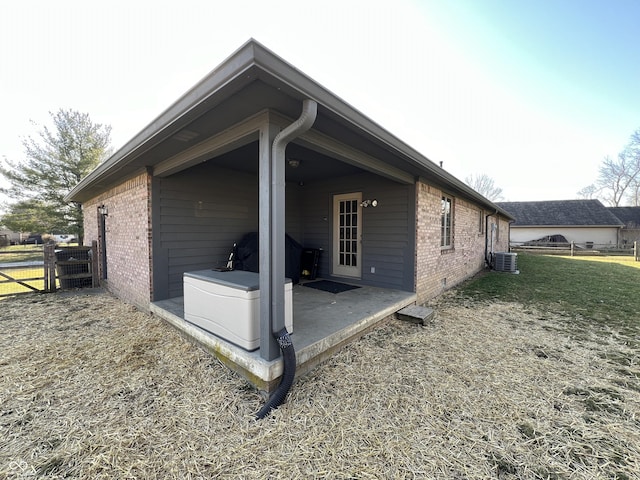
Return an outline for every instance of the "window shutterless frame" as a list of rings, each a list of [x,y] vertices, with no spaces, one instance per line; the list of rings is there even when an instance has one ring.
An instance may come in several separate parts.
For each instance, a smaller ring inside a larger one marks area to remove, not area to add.
[[[453,199],[443,194],[441,201],[441,249],[450,249],[453,245],[453,233],[452,229],[453,223]]]

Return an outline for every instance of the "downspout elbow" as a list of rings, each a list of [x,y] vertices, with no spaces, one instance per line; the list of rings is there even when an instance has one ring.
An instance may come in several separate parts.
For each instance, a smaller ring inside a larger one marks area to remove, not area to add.
[[[263,406],[256,414],[256,419],[263,419],[273,410],[277,408],[284,402],[289,390],[293,383],[295,377],[296,363],[295,351],[289,334],[285,327],[278,332],[273,334],[278,342],[282,352],[284,365],[282,379],[278,387]]]
[[[303,106],[301,114],[298,119],[281,131],[275,138],[272,147],[272,154],[274,158],[278,159],[284,156],[287,144],[292,140],[309,129],[315,121],[317,114],[317,102],[306,98],[303,102]]]

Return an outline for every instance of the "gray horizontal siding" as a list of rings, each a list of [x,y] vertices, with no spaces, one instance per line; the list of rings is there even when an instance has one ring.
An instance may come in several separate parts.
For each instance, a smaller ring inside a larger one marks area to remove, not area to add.
[[[183,272],[222,266],[226,263],[234,242],[238,242],[247,232],[258,231],[258,179],[253,175],[212,166],[206,163],[167,178],[154,178],[152,203],[154,219],[154,300],[183,295]],[[378,199],[379,207],[363,209],[362,284],[412,291],[414,266],[414,187],[400,184],[368,173],[364,173],[316,183],[311,182],[304,185],[286,184],[286,232],[306,248],[321,248],[319,276],[331,278],[332,207],[333,195],[361,191],[364,199]],[[372,265],[376,271],[375,275],[370,273]]]
[[[161,267],[154,277],[154,298],[179,296],[183,295],[183,272],[192,271],[225,265],[233,245],[245,234],[258,228],[258,187],[256,177],[245,173],[217,168],[206,163],[169,177],[154,180],[160,184],[153,202],[158,222],[154,234],[154,264]]]
[[[206,163],[168,177],[154,179],[154,195],[152,203],[154,210],[154,296],[156,300],[183,295],[183,272],[205,269],[225,265],[234,244],[249,232],[258,231],[258,180],[254,175],[223,169]],[[287,187],[286,226],[287,233],[300,242],[302,235],[302,217],[298,186]]]
[[[371,285],[413,291],[414,287],[415,198],[413,185],[403,185],[368,173],[364,173],[309,186],[304,199],[304,246],[311,248],[322,248],[319,266],[319,275],[327,278],[331,277],[333,195],[354,192],[362,192],[363,199],[378,199],[378,206],[363,209],[362,254],[362,274],[361,283]],[[371,267],[375,267],[375,273],[371,274]]]

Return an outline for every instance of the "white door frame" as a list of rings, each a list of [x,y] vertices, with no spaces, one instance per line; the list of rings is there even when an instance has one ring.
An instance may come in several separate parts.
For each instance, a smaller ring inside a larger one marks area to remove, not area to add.
[[[362,270],[361,266],[362,250],[361,246],[362,228],[362,192],[333,195],[333,218],[332,275],[337,276],[356,278],[361,278]]]

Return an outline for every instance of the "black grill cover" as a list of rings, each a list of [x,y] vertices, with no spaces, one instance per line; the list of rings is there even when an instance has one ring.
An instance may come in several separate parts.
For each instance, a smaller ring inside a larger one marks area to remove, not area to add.
[[[246,234],[236,245],[234,256],[234,269],[255,272],[259,272],[259,239],[257,231]],[[302,246],[290,236],[286,233],[285,238],[285,276],[291,279],[293,284],[299,283],[301,271],[301,262]]]

